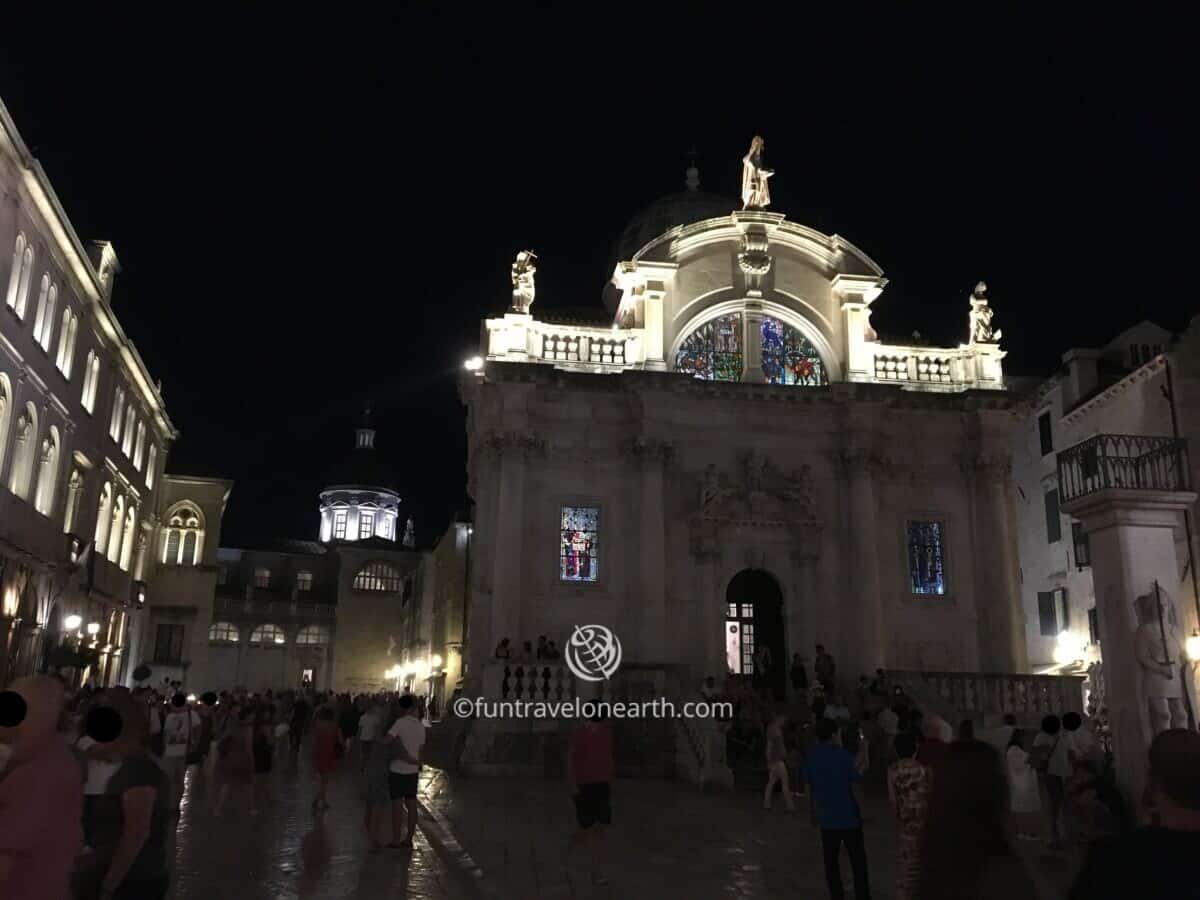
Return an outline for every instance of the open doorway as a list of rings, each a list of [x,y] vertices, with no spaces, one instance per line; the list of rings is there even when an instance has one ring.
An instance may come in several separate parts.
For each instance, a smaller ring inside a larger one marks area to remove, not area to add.
[[[734,576],[726,591],[727,608],[724,626],[727,669],[733,674],[749,680],[760,693],[766,693],[779,702],[784,699],[786,667],[781,591],[773,576],[762,570],[746,569]]]

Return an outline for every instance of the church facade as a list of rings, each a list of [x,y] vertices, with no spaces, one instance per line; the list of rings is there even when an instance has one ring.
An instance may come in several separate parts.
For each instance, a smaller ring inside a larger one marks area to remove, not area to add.
[[[615,630],[629,663],[676,668],[695,678],[729,671],[752,675],[756,649],[769,647],[778,679],[794,652],[811,662],[815,643],[833,651],[846,678],[884,666],[899,669],[1016,672],[1027,670],[1010,467],[1017,402],[1005,388],[999,337],[982,283],[964,305],[964,340],[954,348],[882,341],[870,325],[871,311],[887,283],[879,266],[845,238],[816,231],[766,209],[765,177],[753,151],[747,157],[742,210],[700,191],[692,169],[686,191],[660,201],[631,223],[596,322],[564,322],[532,314],[536,257],[524,252],[513,268],[513,302],[508,311],[483,323],[481,356],[467,363],[460,392],[468,411],[468,490],[475,502],[470,605],[470,671],[480,672],[502,637],[519,644],[545,633],[562,645],[577,624],[603,624]]]

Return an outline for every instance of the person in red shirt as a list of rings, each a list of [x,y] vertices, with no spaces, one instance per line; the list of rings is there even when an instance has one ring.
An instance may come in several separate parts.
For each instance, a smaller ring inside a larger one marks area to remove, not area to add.
[[[69,896],[73,863],[82,846],[83,769],[57,728],[63,705],[63,687],[61,681],[43,675],[18,679],[9,690],[0,693],[0,742],[11,744],[13,752],[0,780],[0,897],[27,900],[63,900]]]
[[[593,879],[598,884],[608,884],[601,870],[601,857],[604,831],[611,822],[611,784],[614,772],[612,732],[606,722],[607,714],[606,703],[598,702],[596,711],[590,720],[577,727],[571,737],[567,763],[567,779],[574,800],[579,831],[574,835],[568,847],[568,859],[575,852],[591,851],[586,854]]]

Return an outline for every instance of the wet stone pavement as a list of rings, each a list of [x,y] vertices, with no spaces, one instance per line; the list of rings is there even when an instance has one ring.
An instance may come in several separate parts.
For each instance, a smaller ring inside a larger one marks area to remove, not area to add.
[[[660,780],[618,780],[613,791],[614,820],[601,861],[608,885],[596,885],[587,870],[564,865],[564,851],[574,828],[574,810],[562,781],[528,778],[461,778],[428,767],[421,778],[422,817],[414,851],[368,853],[357,774],[345,762],[329,787],[330,810],[318,817],[312,813],[313,780],[303,760],[299,777],[277,767],[257,817],[231,807],[219,820],[208,811],[206,780],[191,770],[182,814],[170,850],[173,857],[172,899],[184,900],[240,900],[247,898],[364,898],[549,900],[619,898],[825,898],[820,839],[802,800],[797,813],[785,813],[777,796],[774,810],[764,811],[755,792],[701,793],[689,784]],[[896,840],[885,797],[879,789],[865,791],[863,802],[873,898],[891,899]],[[849,865],[843,856],[843,880],[851,897]]]

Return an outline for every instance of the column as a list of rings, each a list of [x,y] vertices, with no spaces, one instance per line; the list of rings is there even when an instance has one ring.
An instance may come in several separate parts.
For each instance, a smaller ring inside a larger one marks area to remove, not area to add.
[[[648,663],[667,662],[666,639],[665,561],[664,468],[671,451],[670,446],[654,440],[636,439],[633,447],[640,471],[640,526],[639,581],[641,586],[639,643],[642,651],[639,662]]]
[[[1118,782],[1133,803],[1141,798],[1146,776],[1148,747],[1154,733],[1143,683],[1143,669],[1136,656],[1136,634],[1139,629],[1136,598],[1153,592],[1155,580],[1166,590],[1169,601],[1179,600],[1181,571],[1176,554],[1175,531],[1180,522],[1180,512],[1195,502],[1196,494],[1189,491],[1160,491],[1106,488],[1063,504],[1063,510],[1081,521],[1089,537],[1106,688]],[[1187,621],[1178,603],[1175,607],[1180,624]]]
[[[747,301],[743,314],[744,326],[745,369],[742,381],[750,383],[765,383],[765,376],[762,366],[762,332],[763,314],[760,303],[754,301]]]
[[[489,523],[493,531],[491,537],[494,548],[493,603],[493,644],[506,636],[516,648],[526,637],[521,633],[522,575],[525,520],[524,507],[526,457],[518,435],[507,435],[501,449],[499,464],[499,488],[498,505]]]
[[[874,472],[877,462],[873,453],[862,449],[853,449],[842,453],[841,460],[848,483],[848,505],[851,563],[848,568],[851,584],[852,605],[843,612],[843,622],[849,622],[850,653],[849,665],[839,666],[839,681],[845,681],[884,665],[884,646],[883,615],[877,559],[879,549],[876,534],[875,522],[878,513],[875,499]]]
[[[645,366],[646,370],[665,371],[667,367],[664,357],[663,301],[666,291],[650,289],[646,291],[644,298],[644,326]]]
[[[1019,561],[1017,557],[1018,539],[1016,534],[1010,459],[1005,458],[1001,463],[991,466],[987,472],[988,507],[996,538],[996,552],[992,558],[996,574],[995,587],[997,595],[996,614],[996,649],[1004,672],[1028,672],[1028,650],[1025,638],[1024,615],[1020,586]]]

